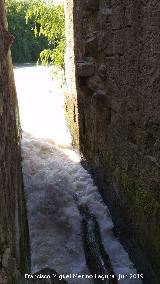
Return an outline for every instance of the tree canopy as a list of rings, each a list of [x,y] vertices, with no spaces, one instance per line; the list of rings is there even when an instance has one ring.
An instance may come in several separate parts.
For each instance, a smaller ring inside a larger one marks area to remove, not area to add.
[[[49,61],[54,64],[63,67],[64,63],[64,30],[65,26],[64,13],[64,8],[63,4],[59,5],[55,5],[53,0],[49,0],[47,4],[44,0],[34,0],[32,5],[28,10],[26,16],[27,21],[30,20],[34,21],[34,30],[35,36],[45,36],[48,40],[48,48],[43,50],[40,54],[40,60],[45,64]]]
[[[44,37],[35,38],[34,35],[33,31],[34,25],[33,21],[28,21],[28,24],[26,24],[26,19],[25,19],[27,11],[28,11],[30,4],[31,1],[15,0],[7,0],[5,1],[6,7],[9,30],[15,38],[14,42],[12,46],[12,54],[13,62],[19,63],[22,62],[36,62],[38,59],[39,54],[42,50],[48,46],[48,44],[47,39],[43,36]]]
[[[43,64],[47,64],[49,62],[55,65],[57,65],[63,68],[64,62],[64,20],[64,8],[63,4],[59,5],[55,5],[55,1],[51,0],[47,2],[43,0],[6,0],[6,8],[10,32],[15,36],[15,42],[12,48],[12,54],[14,61],[19,62],[27,62],[36,61],[39,54],[39,59]]]

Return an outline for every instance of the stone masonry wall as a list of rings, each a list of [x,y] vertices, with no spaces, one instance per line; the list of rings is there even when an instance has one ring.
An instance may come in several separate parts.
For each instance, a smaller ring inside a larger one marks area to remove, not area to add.
[[[67,26],[66,36],[72,44],[66,47],[66,54],[70,51],[70,57],[66,57],[66,77],[67,81],[65,93],[65,101],[66,117],[71,128],[74,140],[89,163],[95,176],[104,199],[109,206],[121,239],[128,248],[130,255],[140,271],[145,273],[145,283],[158,283],[160,268],[160,155],[160,31],[160,2],[155,0],[66,0],[66,6],[70,6],[70,13],[66,15]],[[74,61],[76,70],[71,69]],[[75,82],[72,90],[67,86],[71,86]]]
[[[26,241],[27,237],[25,212],[22,187],[23,189],[20,161],[21,163],[20,152],[20,129],[16,94],[10,53],[9,48],[13,40],[12,35],[7,30],[7,24],[4,9],[4,1],[0,0],[0,284],[10,284],[19,283],[18,278],[20,281],[20,274],[27,272],[27,258]]]
[[[70,125],[70,129],[75,138],[74,140],[74,144],[78,146],[79,144],[79,128],[78,124],[77,99],[76,85],[75,68],[75,62],[74,47],[74,43],[73,12],[73,1],[66,1],[65,4],[65,19],[66,39],[65,60],[65,67],[66,71],[65,76],[65,83],[64,87],[65,99],[65,112],[67,120],[71,121]]]

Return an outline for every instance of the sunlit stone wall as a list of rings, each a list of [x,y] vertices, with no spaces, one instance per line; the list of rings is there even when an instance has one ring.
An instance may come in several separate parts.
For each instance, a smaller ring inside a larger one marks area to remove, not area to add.
[[[89,162],[96,177],[105,201],[107,201],[121,238],[128,247],[130,254],[140,271],[145,273],[146,283],[158,283],[154,275],[158,278],[160,253],[160,225],[159,221],[160,215],[160,116],[160,26],[159,22],[160,12],[160,5],[159,1],[150,0],[146,1],[132,0],[78,0],[74,1],[66,0],[66,6],[71,10],[66,12],[66,37],[70,39],[70,44],[67,43],[66,58],[66,76],[69,99],[65,99],[66,109],[66,115],[71,127],[73,136],[76,142],[78,132],[80,149]],[[69,90],[74,81],[73,91]],[[77,123],[77,112],[78,114],[78,126]]]
[[[65,1],[65,21],[66,39],[65,60],[65,71],[66,69],[65,76],[64,92],[65,98],[65,110],[66,118],[70,126],[70,129],[72,134],[74,138],[74,144],[78,146],[79,144],[79,135],[78,124],[79,126],[78,118],[77,97],[76,81],[75,72],[75,51],[74,32],[74,28],[73,30],[74,22],[74,10],[76,6],[76,1],[72,0],[73,1]]]
[[[20,153],[20,127],[19,122],[17,101],[10,53],[9,48],[13,40],[13,36],[7,32],[7,24],[4,12],[4,2],[1,0],[0,3],[0,283],[3,284],[17,283],[17,279],[27,270],[27,263],[26,256],[27,258],[26,245],[26,223],[24,205],[22,186],[21,166],[20,165],[21,160]]]

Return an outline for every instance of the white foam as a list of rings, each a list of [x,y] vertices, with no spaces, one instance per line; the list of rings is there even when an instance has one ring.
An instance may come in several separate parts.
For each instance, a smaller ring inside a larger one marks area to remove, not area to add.
[[[90,274],[86,266],[82,242],[81,229],[81,218],[78,211],[76,201],[79,205],[85,203],[96,217],[100,226],[103,243],[110,258],[116,275],[121,274],[137,273],[127,253],[119,242],[112,233],[113,223],[108,209],[102,200],[100,195],[89,174],[80,164],[80,156],[71,149],[71,138],[65,123],[63,112],[63,96],[57,81],[52,81],[46,68],[40,66],[36,67],[19,68],[15,69],[15,74],[22,126],[24,131],[22,143],[23,169],[24,181],[28,215],[31,245],[31,254],[32,268],[33,272],[48,266],[54,269],[61,274],[77,273],[82,274]],[[82,284],[93,283],[88,279],[67,279],[68,283]],[[132,279],[120,280],[119,283],[140,283],[140,281]]]

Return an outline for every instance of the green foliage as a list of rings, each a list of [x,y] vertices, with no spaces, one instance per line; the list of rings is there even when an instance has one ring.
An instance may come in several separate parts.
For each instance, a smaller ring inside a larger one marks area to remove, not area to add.
[[[29,20],[34,22],[34,29],[35,37],[44,36],[48,39],[48,48],[43,50],[40,54],[40,60],[43,64],[47,64],[49,62],[55,65],[59,65],[62,69],[64,65],[64,37],[65,39],[64,32],[65,23],[64,16],[64,7],[65,6],[61,5],[56,6],[52,0],[47,3],[43,0],[33,0],[31,5],[27,12],[26,17],[28,23],[30,21]]]
[[[13,62],[19,63],[22,62],[35,62],[38,60],[38,56],[41,51],[48,46],[48,42],[46,38],[43,36],[38,37],[40,38],[35,38],[34,35],[33,31],[34,27],[34,22],[30,20],[26,25],[26,21],[25,17],[28,10],[29,9],[31,9],[32,4],[32,0],[6,0],[5,3],[7,15],[8,20],[9,30],[13,35],[15,38],[14,44],[12,46],[12,54]]]
[[[7,15],[9,26],[9,31],[13,34],[15,38],[15,42],[12,48],[12,56],[14,62],[31,62],[39,60],[44,64],[52,63],[53,64],[61,67],[62,69],[64,66],[64,29],[65,25],[64,16],[64,5],[55,5],[53,0],[47,2],[43,0],[6,0],[6,7]]]
[[[64,67],[64,40],[61,40],[53,50],[51,49],[45,49],[42,51],[41,51],[39,60],[41,61],[43,65],[47,65],[49,61],[50,62],[53,64],[62,68]]]

